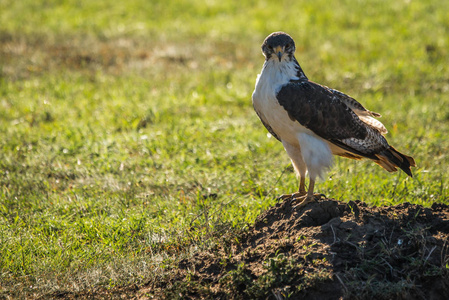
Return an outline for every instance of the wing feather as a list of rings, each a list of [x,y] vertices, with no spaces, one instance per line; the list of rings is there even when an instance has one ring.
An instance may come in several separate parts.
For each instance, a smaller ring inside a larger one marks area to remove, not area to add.
[[[377,129],[383,135],[388,133],[386,127],[379,121],[374,118],[382,116],[378,113],[374,112],[368,110],[361,104],[353,98],[337,90],[331,89],[332,93],[337,97],[351,109],[352,109],[363,122]]]
[[[290,117],[309,129],[322,138],[354,154],[372,159],[376,159],[375,154],[379,153],[389,147],[387,142],[379,130],[361,120],[351,107],[368,115],[370,114],[362,105],[348,96],[344,97],[344,94],[307,80],[291,82],[283,86],[276,95],[279,103],[288,113]]]
[[[381,114],[367,110],[363,105],[353,98],[337,90],[329,88],[326,86],[320,85],[325,89],[332,93],[334,97],[336,97],[350,108],[363,122],[378,130],[383,135],[387,134],[388,132],[385,126],[379,121],[374,118],[377,117],[381,117]]]

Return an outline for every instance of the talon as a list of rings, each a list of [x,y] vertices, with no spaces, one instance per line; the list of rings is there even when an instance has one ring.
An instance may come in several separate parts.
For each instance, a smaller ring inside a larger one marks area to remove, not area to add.
[[[315,195],[306,195],[299,198],[295,199],[294,198],[292,202],[294,201],[301,200],[297,205],[293,206],[294,209],[302,207],[309,203],[316,201]]]
[[[302,197],[306,195],[307,194],[304,190],[304,192],[299,191],[301,192],[297,192],[290,194],[284,194],[278,197],[277,199],[278,201],[290,199],[294,200],[294,199]]]
[[[292,194],[284,194],[276,198],[276,200],[280,201],[288,199],[292,197]]]
[[[314,193],[314,197],[318,198],[319,199],[324,198],[325,200],[326,196],[327,195],[320,193],[316,193],[315,195]]]
[[[316,201],[322,198],[326,198],[326,195],[319,193],[313,193],[314,183],[315,185],[315,180],[313,179],[310,180],[309,188],[309,192],[306,191],[304,185],[304,180],[302,176],[301,178],[299,190],[300,191],[290,194],[284,194],[278,197],[277,200],[280,201],[290,200],[292,204],[296,202],[298,204],[292,207],[295,208],[299,208],[311,202]]]

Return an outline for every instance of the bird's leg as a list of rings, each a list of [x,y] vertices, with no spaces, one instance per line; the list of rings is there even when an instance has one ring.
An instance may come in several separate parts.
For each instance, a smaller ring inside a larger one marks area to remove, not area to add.
[[[300,197],[306,195],[305,181],[307,169],[307,167],[303,159],[300,149],[298,145],[294,146],[285,141],[281,141],[287,153],[291,159],[293,167],[294,167],[295,171],[299,177],[300,181],[299,188],[298,192],[290,194],[285,194],[280,196],[277,200],[283,200]]]
[[[295,206],[293,207],[298,208],[299,208],[322,197],[324,195],[322,194],[315,194],[313,193],[315,181],[315,179],[310,178],[309,188],[307,194],[299,197],[295,198],[292,199],[292,202],[297,202],[299,203]]]
[[[292,198],[295,199],[303,196],[307,194],[307,192],[305,188],[305,176],[301,176],[300,179],[299,191],[291,194],[284,194],[278,197],[277,199],[280,200],[284,200]]]
[[[300,207],[304,206],[309,203],[314,201],[315,199],[313,192],[315,181],[314,179],[310,178],[309,187],[308,192],[304,195],[297,197],[292,197],[292,202],[298,202],[298,204],[294,207]]]
[[[301,176],[300,178],[300,182],[298,194],[302,196],[305,195],[306,195],[307,192],[305,188],[305,176]]]

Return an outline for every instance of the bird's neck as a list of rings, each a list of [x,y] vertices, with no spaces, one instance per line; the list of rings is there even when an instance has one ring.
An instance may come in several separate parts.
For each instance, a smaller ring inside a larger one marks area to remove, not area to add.
[[[287,83],[294,81],[298,81],[307,80],[307,78],[299,64],[294,57],[289,60],[283,60],[280,62],[276,60],[272,59],[265,61],[264,65],[262,70],[261,77],[263,77],[265,82],[269,82],[271,86],[281,86]]]

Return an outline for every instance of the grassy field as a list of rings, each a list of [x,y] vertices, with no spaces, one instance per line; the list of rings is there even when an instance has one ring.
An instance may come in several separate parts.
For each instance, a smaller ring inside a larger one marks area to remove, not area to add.
[[[47,295],[56,291],[74,291],[152,281],[176,260],[214,242],[214,238],[243,229],[263,210],[276,203],[275,196],[296,190],[298,183],[281,144],[269,137],[252,109],[251,94],[263,61],[260,46],[265,36],[280,29],[291,34],[297,43],[297,58],[310,79],[342,91],[356,98],[369,109],[383,114],[381,120],[389,130],[388,139],[398,150],[414,156],[418,166],[412,179],[401,173],[389,174],[371,162],[357,162],[337,158],[325,181],[320,181],[315,188],[331,198],[347,201],[359,199],[373,205],[391,205],[407,201],[428,206],[435,202],[448,203],[449,129],[449,75],[448,63],[449,35],[449,1],[285,1],[272,3],[257,1],[167,1],[132,0],[124,2],[73,0],[62,1],[0,0],[0,254],[0,298],[23,295]]]

